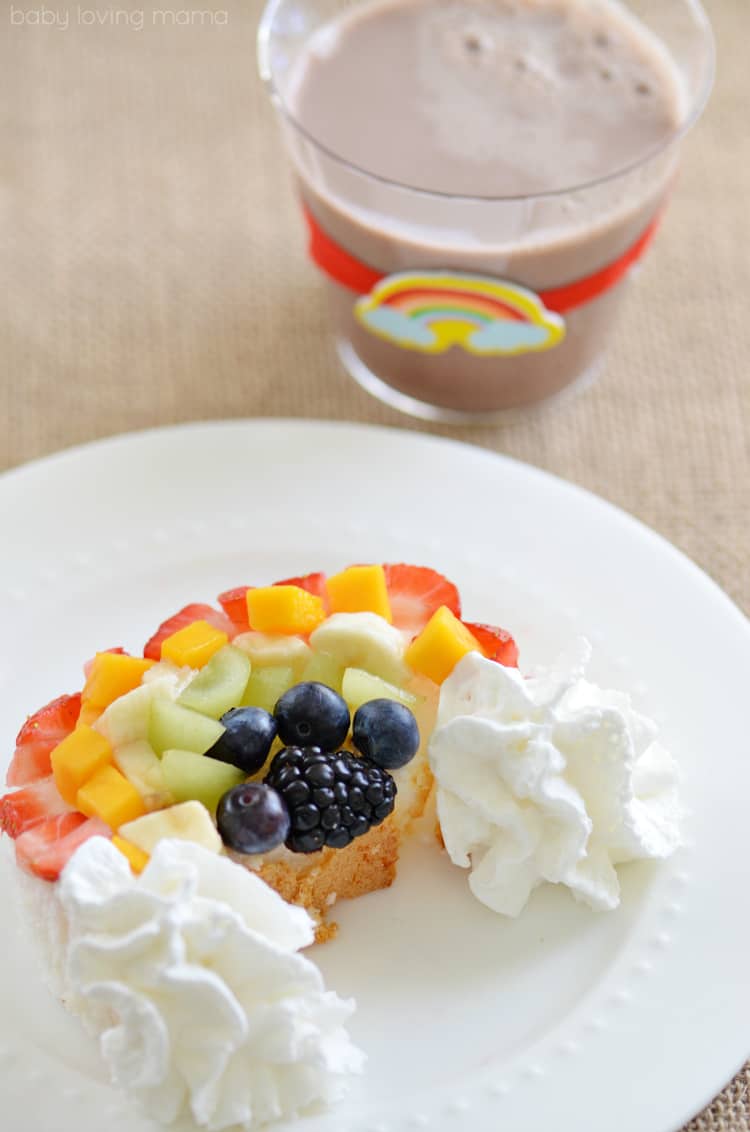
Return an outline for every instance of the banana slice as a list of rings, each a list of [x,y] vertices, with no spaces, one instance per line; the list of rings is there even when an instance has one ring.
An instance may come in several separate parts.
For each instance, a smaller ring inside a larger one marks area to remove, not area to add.
[[[159,679],[153,679],[113,701],[94,724],[94,728],[102,734],[115,749],[130,743],[148,738],[151,710],[154,700],[163,698],[174,700],[178,683],[170,676],[166,675]]]
[[[401,632],[376,614],[368,612],[353,613],[336,613],[331,616],[313,632],[310,638],[310,644],[314,651],[331,654],[344,668],[360,668],[398,686],[405,684],[411,674],[404,660],[405,642]]]
[[[131,842],[148,854],[152,853],[159,841],[165,838],[171,838],[194,842],[213,852],[219,853],[222,848],[221,838],[206,808],[199,801],[188,801],[144,816],[123,825],[118,832],[120,836]]]
[[[255,631],[251,631],[239,635],[233,639],[232,645],[249,656],[253,669],[272,667],[290,667],[294,670],[295,678],[299,676],[311,658],[311,652],[309,646],[300,637],[268,634]]]

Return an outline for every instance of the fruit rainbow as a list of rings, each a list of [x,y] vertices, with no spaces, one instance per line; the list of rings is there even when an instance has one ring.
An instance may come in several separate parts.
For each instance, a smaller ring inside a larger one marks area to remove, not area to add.
[[[479,276],[440,272],[407,272],[390,276],[376,284],[370,293],[356,303],[355,312],[360,322],[372,332],[405,348],[428,353],[441,353],[455,345],[475,355],[511,355],[549,349],[559,343],[565,335],[565,324],[560,316],[546,309],[539,297],[523,287]]]

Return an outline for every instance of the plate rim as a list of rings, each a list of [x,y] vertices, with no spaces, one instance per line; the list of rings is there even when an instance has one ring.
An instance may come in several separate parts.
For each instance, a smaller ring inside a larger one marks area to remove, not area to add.
[[[169,435],[203,431],[260,429],[266,431],[293,429],[320,434],[356,431],[369,434],[384,441],[435,449],[450,449],[490,462],[508,466],[526,476],[530,476],[555,491],[578,498],[586,507],[599,509],[623,525],[625,530],[652,544],[659,554],[668,556],[672,563],[704,589],[706,596],[723,607],[724,616],[731,618],[737,629],[744,634],[743,643],[750,644],[750,622],[742,610],[709,574],[664,536],[630,513],[589,489],[540,467],[468,441],[402,428],[336,420],[277,417],[245,418],[190,421],[114,434],[64,448],[8,469],[0,475],[0,497],[25,477],[46,473],[58,466],[69,465],[98,451],[126,445],[134,441],[149,442]],[[676,1129],[712,1102],[718,1094],[712,1088],[708,1096],[695,1107],[692,1101],[686,1115]],[[719,1092],[729,1083],[746,1062],[748,1055],[744,1055],[719,1088]]]
[[[713,591],[713,596],[722,599],[729,612],[740,617],[740,626],[750,631],[750,618],[711,575],[664,535],[634,514],[591,489],[552,471],[516,457],[464,440],[428,432],[419,432],[411,428],[337,419],[280,417],[260,417],[216,418],[184,421],[115,433],[70,445],[10,467],[0,473],[0,491],[9,483],[24,476],[69,463],[99,450],[173,434],[204,430],[253,428],[270,429],[292,427],[302,430],[348,432],[352,430],[423,444],[428,447],[445,447],[474,454],[492,461],[498,461],[538,478],[557,490],[563,489],[633,525],[635,530],[653,540]]]

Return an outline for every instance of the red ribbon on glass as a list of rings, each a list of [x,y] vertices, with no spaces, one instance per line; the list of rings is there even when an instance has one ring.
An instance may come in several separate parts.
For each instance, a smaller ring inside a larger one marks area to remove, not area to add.
[[[547,310],[563,315],[591,301],[615,286],[644,254],[656,233],[660,219],[658,214],[638,239],[616,260],[591,275],[566,285],[537,293]],[[359,295],[368,295],[387,275],[357,259],[338,244],[324,230],[306,206],[304,212],[309,231],[309,253],[316,265],[335,282]]]

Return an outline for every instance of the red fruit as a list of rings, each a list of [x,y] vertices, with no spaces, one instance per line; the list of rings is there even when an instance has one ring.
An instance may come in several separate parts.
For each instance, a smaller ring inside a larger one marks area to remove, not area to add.
[[[119,646],[104,650],[99,650],[107,653],[119,655],[129,655],[124,648]],[[86,680],[89,677],[95,658],[93,657],[84,663],[83,669]]]
[[[518,667],[518,648],[511,634],[501,628],[485,624],[464,622],[464,624],[477,639],[487,658],[505,666]]]
[[[156,632],[149,640],[144,647],[143,654],[145,658],[157,661],[161,660],[161,646],[163,641],[174,633],[198,620],[204,620],[216,628],[226,633],[231,640],[237,633],[237,629],[233,622],[223,613],[206,604],[194,603],[188,605],[160,625]]]
[[[248,614],[246,596],[248,589],[253,587],[241,586],[224,592],[218,596],[218,601],[225,613],[233,623],[237,633],[247,632],[251,629],[248,619]]]
[[[459,618],[461,610],[459,593],[455,585],[442,575],[428,567],[403,564],[385,564],[384,569],[393,622],[396,627],[415,635],[421,631],[438,608],[445,605]]]
[[[49,777],[6,795],[0,799],[0,831],[14,839],[28,829],[50,817],[72,812],[71,807],[63,800],[58,791],[53,778]]]
[[[77,693],[73,695],[63,695],[46,705],[29,718],[18,733],[15,753],[8,769],[6,781],[8,786],[23,786],[52,774],[50,755],[53,749],[74,729],[80,713],[81,695]]]
[[[303,589],[312,594],[321,598],[325,603],[327,598],[326,587],[326,573],[316,572],[303,576],[289,578],[273,583],[275,585],[293,585]]]
[[[94,835],[111,839],[111,829],[98,819],[90,819],[75,811],[50,818],[36,825],[19,836],[15,844],[17,865],[45,880],[55,881],[78,847]]]

